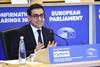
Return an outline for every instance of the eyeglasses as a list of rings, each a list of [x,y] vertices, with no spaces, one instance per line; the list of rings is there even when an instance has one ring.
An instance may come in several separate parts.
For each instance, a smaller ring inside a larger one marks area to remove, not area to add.
[[[36,19],[38,19],[40,16],[40,18],[44,18],[44,14],[42,13],[43,14],[38,15],[40,14],[33,14],[32,17]]]

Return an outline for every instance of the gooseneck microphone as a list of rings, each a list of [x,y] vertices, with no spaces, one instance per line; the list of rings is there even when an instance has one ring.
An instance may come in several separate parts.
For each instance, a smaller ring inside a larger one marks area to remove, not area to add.
[[[64,42],[65,40],[65,45],[68,46],[69,45],[67,39],[63,38],[57,34],[52,31],[50,31],[50,33],[53,32],[54,36],[55,36],[63,40]],[[50,26],[49,27],[51,26],[47,23],[46,22],[46,26]]]
[[[65,41],[66,46],[68,46],[68,42],[67,39],[63,38],[57,34],[55,32],[54,35],[61,39]]]

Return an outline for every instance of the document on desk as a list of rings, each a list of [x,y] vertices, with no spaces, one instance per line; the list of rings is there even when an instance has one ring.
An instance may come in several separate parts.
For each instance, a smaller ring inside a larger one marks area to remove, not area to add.
[[[0,60],[0,63],[9,64],[19,64],[19,60]],[[30,62],[26,61],[26,64],[43,64],[39,62]]]

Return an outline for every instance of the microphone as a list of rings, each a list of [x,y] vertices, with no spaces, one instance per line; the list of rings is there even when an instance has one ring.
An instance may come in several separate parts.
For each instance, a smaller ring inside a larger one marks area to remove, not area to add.
[[[66,39],[64,38],[63,38],[57,34],[52,31],[50,31],[51,34],[53,32],[54,35],[59,38],[63,40],[64,41],[66,46],[68,46],[68,43]],[[46,26],[50,26],[47,22]]]
[[[69,46],[68,45],[68,41],[64,38],[63,38],[57,34],[55,32],[54,34],[55,36],[65,41],[65,45]]]

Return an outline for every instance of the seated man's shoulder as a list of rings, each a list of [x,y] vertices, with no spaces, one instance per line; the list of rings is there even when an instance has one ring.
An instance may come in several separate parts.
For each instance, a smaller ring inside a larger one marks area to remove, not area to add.
[[[32,28],[29,26],[31,25],[25,25],[21,27],[17,30],[20,34],[21,33],[27,31]]]
[[[43,27],[43,31],[44,30],[51,33],[53,32],[53,30],[49,28],[45,27]]]

